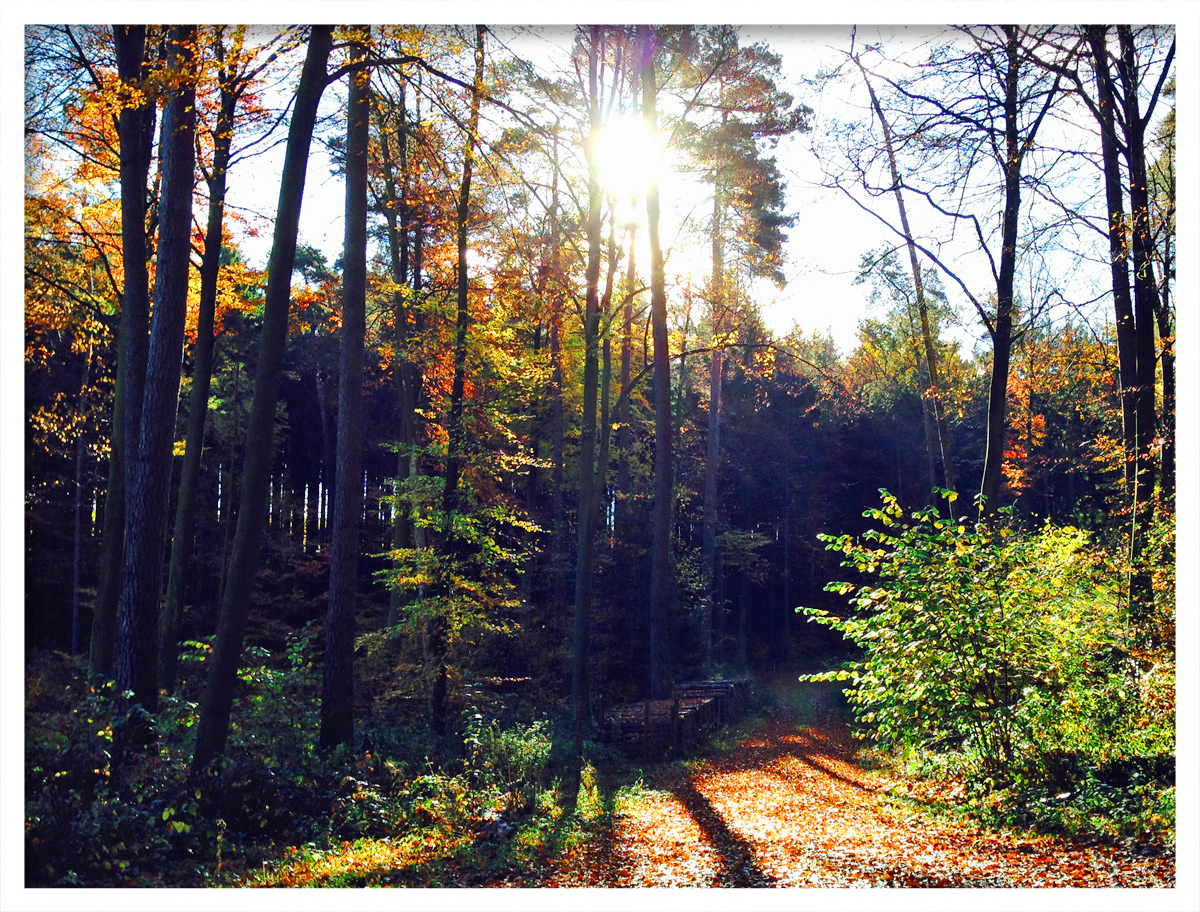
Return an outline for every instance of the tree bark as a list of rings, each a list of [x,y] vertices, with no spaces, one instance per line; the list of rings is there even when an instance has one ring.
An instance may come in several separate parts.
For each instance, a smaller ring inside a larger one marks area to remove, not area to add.
[[[625,289],[622,310],[622,322],[620,356],[620,390],[625,391],[630,388],[632,365],[632,334],[636,273],[634,250],[636,224],[630,224],[628,231],[628,258]],[[630,427],[630,414],[629,397],[627,393],[618,400],[618,431],[617,440],[618,454],[617,487],[619,494],[617,501],[618,507],[614,525],[620,529],[627,517],[628,509],[621,507],[630,494],[630,450],[632,443]]]
[[[1013,290],[1015,277],[1017,228],[1020,209],[1020,171],[1023,151],[1018,130],[1019,86],[1020,64],[1017,34],[1013,27],[1005,27],[1007,67],[1004,75],[1005,159],[1003,163],[1005,201],[1002,218],[1002,246],[997,280],[996,313],[992,334],[993,362],[989,387],[984,468],[980,491],[982,515],[992,515],[998,506],[1006,433],[1007,384],[1010,364],[1014,310]]]
[[[82,648],[81,605],[83,550],[83,494],[84,488],[83,471],[85,448],[82,430],[86,416],[93,354],[93,347],[89,344],[80,390],[78,409],[80,432],[76,440],[74,460],[73,501],[73,537],[71,655],[78,655]]]
[[[1111,281],[1113,292],[1121,397],[1124,456],[1123,468],[1126,496],[1133,497],[1135,484],[1137,443],[1136,427],[1137,375],[1136,333],[1129,276],[1128,253],[1128,229],[1122,185],[1122,173],[1116,129],[1116,100],[1107,47],[1108,25],[1085,26],[1097,84],[1097,113],[1099,122],[1106,202],[1109,216],[1108,229]]]
[[[388,246],[392,278],[398,287],[393,299],[393,315],[396,339],[396,350],[393,361],[393,376],[399,420],[400,435],[393,511],[392,548],[396,551],[410,547],[412,539],[408,511],[405,507],[405,483],[413,474],[416,441],[415,424],[419,376],[408,352],[408,345],[412,335],[409,272],[410,247],[409,243],[410,215],[408,196],[407,113],[405,99],[405,84],[400,83],[398,149],[394,159],[386,125],[382,118],[380,124],[381,168],[384,180],[385,216],[388,226]],[[403,591],[394,586],[389,594],[388,627],[399,623]],[[400,169],[400,185],[396,181],[396,166]],[[399,562],[393,562],[393,569],[399,569]]]
[[[596,471],[595,460],[599,330],[599,279],[602,228],[601,195],[595,149],[600,130],[597,69],[601,26],[591,26],[588,54],[589,110],[590,134],[585,146],[588,176],[586,296],[584,338],[583,392],[579,465],[579,482],[572,660],[572,717],[575,750],[566,785],[567,799],[572,802],[578,789],[583,759],[583,742],[587,718],[591,574],[595,535],[595,497]]]
[[[234,542],[222,598],[217,638],[201,703],[192,770],[195,775],[223,752],[227,737],[237,668],[240,658],[255,572],[265,523],[272,454],[272,436],[286,340],[292,271],[295,263],[297,230],[316,111],[326,80],[325,67],[332,45],[332,26],[313,26],[290,125],[264,303],[265,317],[246,444],[246,456]]]
[[[148,344],[149,298],[147,216],[147,186],[156,108],[147,94],[139,104],[129,103],[120,110],[119,121],[123,287],[108,478],[99,582],[91,636],[90,665],[92,673],[106,677],[113,673],[113,656],[124,547],[127,477],[134,460],[138,443]],[[119,78],[126,87],[140,88],[149,65],[146,56],[146,26],[113,26]]]
[[[362,511],[362,388],[365,330],[367,185],[370,108],[370,69],[351,73],[347,114],[345,227],[336,468],[331,555],[320,724],[320,746],[324,751],[353,740],[353,694],[354,622],[360,518]],[[365,55],[366,46],[357,40],[352,46],[356,55]],[[362,41],[369,40],[369,27],[362,28]]]
[[[196,340],[185,447],[178,492],[166,598],[163,613],[158,662],[159,686],[169,692],[174,689],[178,666],[178,646],[183,604],[194,543],[197,485],[202,459],[215,350],[214,328],[218,277],[223,234],[224,202],[236,107],[240,92],[232,82],[232,73],[223,66],[221,73],[221,101],[214,134],[214,152],[209,184],[209,205],[200,273],[200,290]]]
[[[666,699],[671,691],[671,672],[670,629],[672,580],[670,562],[670,528],[672,509],[672,440],[669,355],[667,325],[664,259],[660,235],[660,199],[657,179],[652,179],[647,191],[647,227],[651,252],[651,317],[653,342],[655,414],[655,470],[653,540],[651,564],[649,693],[652,699]],[[640,51],[640,70],[643,89],[643,116],[653,142],[657,141],[656,81],[653,34],[650,25],[637,26]]]
[[[457,306],[454,342],[454,367],[447,427],[447,451],[443,497],[443,524],[442,533],[446,562],[441,571],[443,591],[452,585],[452,577],[460,568],[456,566],[465,552],[465,544],[454,531],[453,516],[463,507],[460,492],[462,454],[464,439],[462,415],[464,410],[467,339],[470,323],[469,300],[468,243],[471,187],[484,73],[484,44],[485,26],[476,26],[475,68],[456,219],[457,251]],[[429,622],[427,668],[432,677],[430,700],[431,725],[436,733],[444,732],[447,684],[448,617],[440,610]]]
[[[552,540],[551,573],[551,603],[556,609],[566,601],[566,569],[562,556],[567,553],[567,533],[564,491],[564,451],[565,429],[564,382],[562,362],[562,334],[564,283],[562,273],[559,216],[559,167],[558,132],[556,128],[553,138],[553,169],[550,215],[550,256],[549,275],[550,311],[549,342],[551,366],[550,390],[551,404],[551,536]]]
[[[723,187],[718,153],[714,181],[714,192],[711,230],[712,264],[710,299],[711,341],[706,449],[703,486],[702,573],[704,589],[704,602],[701,627],[703,663],[706,676],[711,676],[713,664],[712,632],[715,607],[715,581],[717,569],[717,487],[720,456],[720,421],[725,309],[725,281],[723,207]],[[722,113],[722,124],[727,122],[727,112]]]
[[[1130,613],[1136,620],[1149,616],[1153,601],[1152,582],[1145,566],[1146,535],[1154,514],[1154,493],[1156,474],[1154,455],[1157,427],[1155,380],[1157,365],[1155,318],[1160,304],[1154,266],[1154,248],[1150,223],[1150,195],[1145,150],[1145,127],[1155,101],[1144,114],[1140,109],[1138,62],[1132,27],[1119,24],[1116,28],[1120,50],[1118,68],[1122,82],[1123,122],[1129,178],[1130,225],[1133,274],[1136,373],[1135,418],[1135,466],[1133,502],[1134,522],[1131,539]],[[1173,45],[1164,66],[1169,68],[1173,53]]]
[[[196,32],[194,25],[172,28],[171,43],[174,49],[169,65],[174,84],[164,115],[165,139],[162,154],[163,171],[153,320],[146,372],[137,457],[127,488],[125,550],[118,618],[116,665],[118,689],[132,691],[135,700],[151,711],[157,709],[157,640],[167,513],[172,472],[172,445],[178,402],[190,263],[191,214],[194,165],[195,85],[191,74]]]

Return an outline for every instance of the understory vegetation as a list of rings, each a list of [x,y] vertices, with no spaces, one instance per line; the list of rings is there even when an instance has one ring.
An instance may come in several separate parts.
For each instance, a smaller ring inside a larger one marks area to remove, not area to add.
[[[612,744],[587,741],[580,789],[572,801],[562,783],[570,761],[570,729],[564,706],[545,701],[511,693],[512,682],[499,679],[465,684],[456,728],[440,737],[430,729],[419,699],[407,702],[379,655],[363,663],[392,682],[366,677],[364,691],[378,683],[359,743],[322,754],[317,742],[320,682],[310,637],[293,636],[279,654],[251,647],[239,672],[240,697],[222,770],[189,778],[190,740],[209,643],[191,642],[181,686],[152,715],[108,684],[90,682],[85,662],[62,653],[42,653],[29,662],[26,681],[26,881],[28,886],[201,886],[234,885],[360,886],[368,883],[438,887],[529,876],[552,856],[593,834],[642,792],[642,768]],[[751,714],[744,726],[712,733],[696,751],[721,750],[772,707],[771,696],[756,688]],[[382,652],[375,633],[359,641]]]
[[[320,681],[305,643],[297,638],[284,656],[254,648],[239,673],[242,692],[225,764],[219,773],[188,779],[189,733],[196,720],[199,680],[208,644],[192,643],[192,670],[177,693],[166,697],[152,716],[108,685],[90,685],[85,663],[60,653],[40,655],[30,662],[27,679],[26,878],[30,885],[100,884],[178,886],[236,881],[267,859],[300,853],[313,857],[344,841],[392,836],[422,844],[469,849],[492,838],[507,844],[518,863],[544,847],[563,815],[554,748],[555,726],[545,718],[499,722],[505,708],[478,689],[479,700],[466,699],[458,738],[438,739],[408,713],[394,716],[392,724],[368,727],[364,743],[322,754],[315,743]]]

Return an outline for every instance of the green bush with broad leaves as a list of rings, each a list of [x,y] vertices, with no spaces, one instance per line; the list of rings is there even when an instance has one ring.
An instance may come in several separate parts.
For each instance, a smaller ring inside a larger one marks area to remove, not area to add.
[[[811,620],[837,629],[864,650],[861,658],[833,671],[805,676],[808,680],[849,680],[846,694],[865,735],[909,753],[956,749],[970,757],[975,780],[990,787],[1068,786],[1093,774],[1128,779],[1130,769],[1173,774],[1174,712],[1148,718],[1143,699],[1148,670],[1131,650],[1134,637],[1121,599],[1120,576],[1084,530],[1048,525],[1034,533],[1013,527],[1003,510],[986,524],[945,520],[931,505],[906,515],[893,495],[881,490],[883,505],[863,514],[878,524],[860,537],[822,536],[827,548],[844,553],[843,565],[869,578],[865,584],[831,583],[826,590],[849,596],[854,610],[841,618],[821,609],[799,608]]]

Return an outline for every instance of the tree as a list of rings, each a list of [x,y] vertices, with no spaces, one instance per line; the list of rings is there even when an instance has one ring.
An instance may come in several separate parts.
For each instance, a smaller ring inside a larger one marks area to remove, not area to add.
[[[387,245],[391,277],[396,287],[393,293],[393,319],[396,346],[393,358],[393,375],[399,416],[400,436],[397,458],[392,544],[393,550],[406,549],[415,530],[404,502],[404,484],[416,473],[417,409],[421,388],[420,366],[412,352],[414,337],[420,330],[415,303],[420,287],[420,270],[409,265],[419,263],[419,234],[413,231],[414,215],[411,194],[409,152],[409,134],[419,129],[419,123],[410,127],[406,98],[407,77],[400,76],[398,100],[386,97],[375,88],[379,143],[379,167],[383,183],[382,208],[387,227]],[[399,622],[402,594],[400,587],[392,587],[389,599],[388,625],[393,626]]]
[[[124,279],[119,196],[106,192],[119,185],[121,151],[119,127],[124,95],[114,61],[112,30],[101,26],[42,26],[26,30],[25,132],[25,399],[28,428],[26,515],[28,519],[26,613],[29,642],[47,642],[64,649],[86,648],[87,611],[101,613],[88,591],[92,586],[94,524],[107,523],[99,589],[104,605],[105,673],[111,673],[124,519],[124,459],[123,406],[113,428],[114,384],[121,383],[116,363]],[[106,486],[95,470],[106,467],[118,487],[106,508]],[[54,533],[54,528],[71,516],[69,537]],[[113,431],[118,438],[113,458]]]
[[[332,26],[313,26],[289,129],[264,305],[265,314],[246,448],[240,504],[231,558],[223,591],[217,637],[200,706],[200,714],[192,762],[193,774],[201,771],[223,751],[227,736],[237,667],[240,660],[254,573],[266,518],[272,455],[271,440],[287,331],[291,277],[295,261],[297,229],[317,106],[326,83],[326,64],[332,45]]]
[[[453,352],[453,376],[447,423],[447,445],[442,503],[443,519],[442,537],[452,565],[454,558],[465,556],[466,544],[454,529],[455,513],[464,507],[459,489],[465,440],[463,421],[468,330],[470,324],[468,250],[471,186],[479,124],[480,99],[483,91],[485,26],[476,26],[475,71],[470,97],[470,111],[465,136],[456,225],[457,255],[457,304]],[[428,670],[432,676],[430,695],[431,723],[439,734],[444,730],[447,681],[446,654],[447,618],[440,612],[430,619],[428,630]],[[445,567],[442,575],[450,571],[450,567]]]
[[[735,329],[739,284],[752,278],[769,278],[781,287],[784,232],[796,219],[784,212],[783,181],[773,157],[764,155],[763,145],[772,148],[781,137],[806,129],[806,116],[812,112],[777,87],[782,59],[762,44],[740,47],[736,27],[718,25],[700,34],[706,53],[701,56],[699,82],[687,108],[716,118],[701,126],[685,125],[686,141],[711,176],[714,202],[709,230],[712,254],[712,271],[708,289],[709,355],[709,397],[703,489],[702,569],[705,590],[702,635],[705,673],[712,673],[712,628],[717,572],[718,489],[722,380],[725,349]],[[726,269],[727,253],[732,254],[732,269]]]
[[[597,67],[603,28],[591,25],[587,41],[588,77],[587,103],[590,128],[585,147],[588,169],[586,303],[584,325],[583,415],[581,424],[577,534],[571,686],[574,756],[566,789],[569,801],[578,791],[588,699],[588,663],[593,554],[596,528],[595,508],[597,504],[595,494],[597,466],[595,459],[599,340],[599,276],[601,256],[602,203],[596,147],[602,125]]]
[[[123,290],[107,492],[101,573],[91,634],[90,665],[95,674],[111,675],[123,557],[127,484],[134,461],[139,433],[148,341],[149,314],[148,241],[146,223],[147,184],[156,111],[145,82],[149,64],[146,53],[146,26],[113,26],[119,76],[126,93],[119,116],[122,237]]]
[[[339,377],[336,478],[334,492],[333,525],[321,712],[320,744],[325,750],[350,741],[353,735],[353,696],[354,618],[362,495],[361,483],[362,447],[361,419],[366,287],[367,156],[370,122],[370,68],[365,67],[350,74],[350,88],[347,106],[345,239],[344,243],[341,347]],[[361,60],[365,55],[370,28],[358,29],[350,48],[354,58]]]
[[[1159,341],[1161,348],[1162,394],[1161,421],[1163,443],[1161,461],[1161,487],[1167,503],[1173,506],[1175,490],[1175,419],[1176,407],[1175,302],[1171,291],[1175,276],[1175,108],[1173,102],[1171,109],[1164,117],[1158,132],[1159,153],[1150,168],[1153,205],[1152,224],[1154,228],[1156,255],[1160,287],[1157,317]],[[1162,90],[1164,98],[1174,99],[1175,78],[1171,77]]]
[[[1044,120],[1058,96],[1061,76],[1048,74],[1036,58],[1047,42],[1051,29],[1008,26],[962,28],[934,44],[927,61],[917,68],[918,77],[901,82],[872,74],[891,87],[898,109],[888,118],[879,118],[897,135],[905,137],[904,150],[915,156],[905,175],[905,187],[924,200],[938,217],[968,226],[994,282],[991,307],[984,305],[946,260],[912,233],[890,226],[956,282],[973,305],[990,339],[992,356],[983,473],[980,487],[981,509],[987,515],[999,506],[1006,426],[1007,382],[1013,339],[1020,317],[1015,292],[1022,226],[1022,185],[1035,177],[1022,171],[1031,160],[1036,166],[1036,180],[1046,181],[1056,161],[1043,162],[1036,140]],[[896,186],[889,173],[882,183],[873,182],[864,168],[881,153],[877,146],[853,166],[863,187],[873,194]],[[964,205],[968,185],[979,204],[993,207],[995,229],[976,207]],[[886,219],[861,202],[862,207],[886,223]]]
[[[655,439],[654,509],[650,593],[650,697],[656,699],[668,698],[671,688],[670,630],[672,578],[670,544],[673,493],[670,379],[670,357],[668,345],[664,259],[660,233],[660,195],[657,177],[652,177],[646,193],[647,226],[651,255],[650,271],[654,377]],[[657,141],[657,87],[655,63],[656,40],[651,26],[638,26],[643,115],[653,149]]]
[[[1154,389],[1158,357],[1155,337],[1156,323],[1162,324],[1162,300],[1155,271],[1156,252],[1153,239],[1151,187],[1146,154],[1147,134],[1159,98],[1170,74],[1174,55],[1173,39],[1162,60],[1159,74],[1142,111],[1143,70],[1160,61],[1145,60],[1137,37],[1129,26],[1116,26],[1117,48],[1110,47],[1111,25],[1090,25],[1081,30],[1095,82],[1094,98],[1077,67],[1078,54],[1043,64],[1062,77],[1069,78],[1098,123],[1105,196],[1105,232],[1107,236],[1121,384],[1125,487],[1131,514],[1129,599],[1131,612],[1149,611],[1151,581],[1142,567],[1145,532],[1153,516],[1155,477],[1154,456],[1158,427]],[[1164,399],[1174,383],[1171,356],[1164,354]]]
[[[1130,544],[1132,569],[1129,587],[1130,612],[1138,619],[1148,617],[1152,606],[1151,582],[1144,566],[1145,533],[1154,513],[1155,466],[1153,457],[1157,427],[1155,401],[1157,350],[1155,338],[1155,321],[1160,302],[1154,267],[1155,254],[1151,226],[1150,191],[1146,155],[1146,131],[1162,88],[1170,72],[1174,53],[1174,41],[1167,53],[1158,80],[1145,112],[1141,111],[1140,96],[1141,70],[1133,29],[1126,24],[1116,28],[1120,52],[1117,65],[1123,87],[1122,98],[1124,149],[1129,178],[1131,263],[1133,271],[1136,377],[1136,446],[1134,488],[1132,497],[1134,521]]]
[[[116,678],[119,689],[132,691],[135,699],[151,712],[158,706],[157,643],[167,511],[170,491],[172,448],[179,387],[189,279],[192,195],[194,176],[195,86],[190,68],[195,55],[196,27],[184,26],[172,29],[169,40],[172,49],[168,70],[171,82],[164,119],[163,167],[158,252],[155,277],[154,308],[136,459],[128,478],[124,559],[118,619]]]
[[[884,140],[889,169],[893,184],[902,233],[906,241],[915,292],[915,300],[921,328],[921,338],[928,380],[928,391],[925,397],[932,403],[943,471],[943,488],[955,495],[946,499],[947,512],[952,520],[957,518],[956,500],[958,491],[955,479],[951,444],[946,418],[934,339],[930,329],[929,312],[918,254],[904,202],[901,179],[898,168],[890,128],[864,68],[859,60],[855,58],[870,94],[873,112],[879,121]]]
[[[198,487],[216,344],[215,325],[221,256],[224,245],[225,199],[228,170],[233,160],[233,141],[237,111],[255,80],[279,50],[256,64],[255,55],[267,49],[245,50],[246,27],[235,27],[226,46],[226,27],[217,25],[206,41],[216,65],[218,96],[216,118],[211,130],[212,156],[206,171],[209,201],[200,267],[200,288],[194,356],[183,462],[180,471],[166,598],[163,610],[158,660],[158,686],[169,691],[174,688],[178,662],[178,644],[184,597],[194,542]]]

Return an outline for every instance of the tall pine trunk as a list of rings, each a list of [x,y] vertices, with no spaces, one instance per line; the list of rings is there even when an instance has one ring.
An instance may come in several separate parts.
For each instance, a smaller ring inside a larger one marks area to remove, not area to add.
[[[147,211],[147,189],[155,115],[153,100],[147,91],[138,104],[125,104],[119,116],[123,286],[108,477],[98,590],[91,635],[90,666],[93,673],[107,678],[113,671],[113,657],[124,548],[127,474],[136,454],[147,356],[149,313]],[[113,26],[119,78],[123,85],[141,91],[148,68],[145,25]]]
[[[703,490],[702,569],[704,600],[701,628],[704,671],[711,676],[713,664],[713,621],[716,601],[715,582],[717,571],[717,488],[720,457],[720,417],[722,388],[723,340],[725,313],[725,277],[722,179],[719,156],[714,178],[714,192],[711,230],[712,264],[710,299],[710,345],[709,400]],[[722,124],[727,122],[727,113],[723,111]]]
[[[621,319],[620,368],[620,383],[619,388],[622,392],[618,402],[618,432],[617,436],[618,458],[616,512],[614,526],[622,528],[629,511],[626,504],[630,495],[630,451],[632,440],[629,424],[630,420],[629,396],[626,392],[631,385],[632,367],[632,334],[636,273],[634,246],[636,225],[632,222],[629,227],[628,260]]]
[[[157,641],[172,461],[172,449],[180,383],[190,264],[191,219],[195,140],[195,84],[191,74],[196,34],[195,26],[178,26],[171,31],[172,54],[169,63],[173,86],[164,115],[159,239],[155,283],[153,321],[146,369],[137,456],[128,478],[125,541],[116,655],[116,679],[120,691],[133,691],[134,699],[152,712],[158,706]]]
[[[664,259],[660,235],[660,204],[658,180],[654,178],[647,189],[647,227],[651,252],[651,314],[653,345],[655,417],[655,464],[653,539],[651,562],[649,685],[651,699],[666,699],[672,690],[671,676],[670,626],[672,581],[670,562],[670,528],[672,509],[672,439],[670,385],[670,368],[667,326]],[[637,27],[641,60],[640,72],[643,90],[643,116],[653,142],[657,142],[656,79],[652,28],[646,25]]]
[[[82,646],[81,605],[81,593],[83,569],[83,549],[84,475],[85,439],[82,430],[88,409],[89,390],[93,355],[93,350],[90,344],[80,387],[77,411],[81,432],[76,440],[74,459],[73,500],[73,535],[71,651],[72,656],[80,653]]]
[[[298,222],[317,107],[326,82],[326,64],[332,45],[332,26],[313,26],[289,129],[264,305],[264,321],[248,431],[237,523],[222,599],[217,637],[200,706],[198,728],[192,762],[193,774],[198,773],[223,752],[228,733],[237,667],[240,660],[253,583],[265,524],[272,458],[272,438],[287,334],[292,272],[295,262]]]
[[[194,542],[197,488],[201,465],[215,350],[214,328],[218,277],[222,247],[224,203],[236,105],[239,97],[226,70],[221,73],[221,102],[214,135],[214,154],[209,182],[209,205],[200,273],[200,293],[187,431],[177,499],[166,599],[163,611],[158,661],[159,686],[168,691],[174,690],[178,665],[178,646],[183,605]]]
[[[345,229],[336,467],[331,556],[320,723],[320,745],[324,751],[353,740],[353,700],[354,614],[355,610],[360,518],[362,511],[362,388],[365,330],[367,183],[370,106],[370,69],[351,72],[347,116]],[[355,53],[365,56],[365,44],[355,43]],[[363,40],[369,40],[369,28],[363,28]]]

